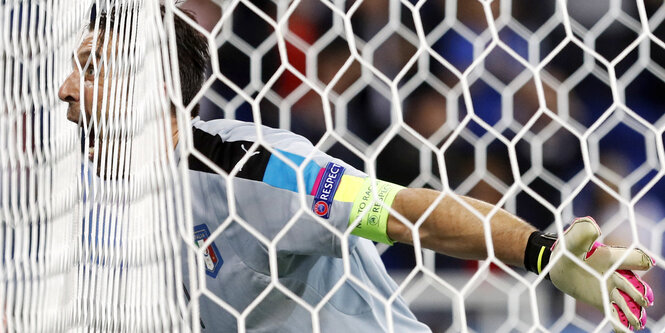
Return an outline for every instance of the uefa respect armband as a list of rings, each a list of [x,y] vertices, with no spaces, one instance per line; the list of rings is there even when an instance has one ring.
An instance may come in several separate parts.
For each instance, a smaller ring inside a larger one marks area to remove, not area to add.
[[[375,241],[391,245],[395,242],[389,238],[387,234],[387,223],[389,215],[389,208],[392,204],[397,193],[405,187],[376,179],[375,183],[376,185],[376,195],[383,203],[376,200],[373,194],[373,183],[371,178],[366,178],[354,200],[349,222],[351,224],[362,215],[358,224],[351,233],[354,235]]]

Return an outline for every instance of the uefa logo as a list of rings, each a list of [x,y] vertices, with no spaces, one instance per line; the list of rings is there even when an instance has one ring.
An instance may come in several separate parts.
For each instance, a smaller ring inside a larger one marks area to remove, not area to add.
[[[327,215],[329,208],[328,203],[324,202],[326,201],[319,200],[321,201],[317,201],[314,205],[314,209],[313,209],[316,214],[320,216],[324,216]]]

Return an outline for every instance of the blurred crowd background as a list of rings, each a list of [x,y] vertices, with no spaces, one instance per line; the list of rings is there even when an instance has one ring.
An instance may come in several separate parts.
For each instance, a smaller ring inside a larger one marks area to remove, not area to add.
[[[230,1],[186,0],[179,7],[193,12],[202,28],[212,33],[215,66],[208,68],[211,77],[218,76],[200,101],[202,119],[229,118],[255,122],[258,114],[262,124],[289,129],[320,145],[325,151],[364,171],[370,166],[349,145],[371,160],[378,178],[403,185],[444,189],[499,204],[537,227],[552,231],[558,215],[565,225],[575,216],[594,216],[603,229],[605,243],[642,246],[662,263],[665,256],[665,190],[663,144],[665,125],[665,5],[662,0],[642,0],[652,37],[643,34],[637,0],[588,0],[567,2],[571,33],[580,43],[569,42],[558,1],[494,0],[486,12],[478,0],[428,0],[420,3],[415,18],[410,8],[397,0],[370,0],[356,1],[302,0],[282,27],[286,53],[280,53],[275,30],[258,12],[273,19],[281,19],[292,2],[272,0]],[[518,315],[506,292],[515,292],[516,280],[493,265],[484,282],[465,299],[467,323],[474,331],[491,332],[511,318],[529,323],[529,308],[519,307]],[[408,296],[418,317],[438,332],[448,329],[454,319],[450,296],[436,288],[410,286]],[[478,269],[480,263],[427,253],[428,266],[459,291]],[[398,281],[417,264],[412,246],[397,244],[389,248],[379,247],[388,270]],[[569,311],[561,295],[544,282],[538,289],[542,321],[548,326]],[[665,265],[657,266],[643,277],[654,287],[656,304],[649,312],[649,318],[665,328]],[[328,6],[353,13],[350,18],[353,42],[349,41],[342,17]],[[239,89],[252,97],[265,93],[256,110],[234,90]],[[603,315],[579,304],[574,311],[599,322]],[[422,27],[429,50],[412,61],[421,44],[416,31]],[[589,327],[578,321],[564,329],[569,332],[586,331]],[[515,57],[537,69],[543,91],[528,68]],[[518,303],[528,305],[528,292],[522,287]],[[348,62],[353,46],[362,59]],[[505,141],[515,140],[513,161]],[[324,99],[312,86],[322,91],[334,80]],[[495,39],[488,23],[488,15],[497,29]],[[326,110],[330,110],[333,123],[326,127]],[[346,142],[345,146],[329,135],[332,131]],[[395,81],[396,93],[385,83]],[[433,152],[429,147],[446,148],[440,153]],[[562,210],[554,213],[543,202]],[[222,76],[237,87],[222,83]],[[398,125],[397,135],[387,136]],[[229,18],[219,25],[223,14]]]
[[[665,229],[665,180],[660,179],[663,130],[665,123],[665,50],[648,37],[634,44],[640,33],[639,12],[635,1],[586,0],[567,3],[573,35],[588,46],[587,50],[571,42],[562,44],[566,36],[561,13],[554,1],[493,1],[491,9],[499,40],[515,54],[495,45],[487,52],[492,40],[486,13],[479,1],[425,1],[418,13],[429,47],[448,63],[444,64],[431,54],[409,63],[419,46],[412,12],[397,0],[365,0],[356,8],[355,2],[329,2],[343,10],[356,10],[350,19],[356,48],[367,64],[355,60],[348,68],[342,67],[351,54],[350,45],[339,25],[341,18],[319,0],[302,0],[285,25],[286,54],[281,54],[275,42],[275,29],[256,13],[257,9],[274,19],[286,9],[269,0],[255,0],[253,10],[242,3],[232,9],[227,22],[215,30],[220,73],[253,97],[276,76],[258,111],[264,125],[288,128],[316,143],[325,138],[324,99],[300,79],[305,77],[322,89],[341,72],[328,97],[333,117],[333,129],[364,154],[383,147],[375,162],[377,177],[400,184],[442,189],[446,181],[452,190],[497,204],[515,180],[516,173],[531,191],[519,190],[509,195],[505,207],[539,228],[553,231],[554,213],[533,197],[534,192],[555,207],[564,204],[563,217],[593,215],[603,228],[607,242],[629,245],[636,239],[653,254],[664,256],[662,240]],[[249,121],[255,120],[251,105],[241,100],[233,89],[217,79],[201,101],[201,118],[208,119],[229,117]],[[214,31],[223,10],[209,0],[189,0],[180,7],[193,11],[204,29]],[[385,251],[383,257],[390,271],[410,270],[416,264],[411,246],[397,245]],[[652,35],[665,40],[664,6],[662,1],[646,0],[645,7]],[[436,255],[436,270],[475,272],[478,264]],[[485,127],[491,126],[509,141],[528,124],[529,128],[515,146],[519,170],[512,170],[507,146]],[[325,144],[328,153],[364,170],[365,162],[340,143]],[[514,55],[535,66],[547,59],[540,72],[545,106],[539,100],[533,75]],[[439,312],[419,311],[418,316],[437,330],[447,327]],[[420,135],[419,139],[405,130],[389,140],[384,136],[399,120],[399,112],[404,123]],[[464,123],[470,109],[462,89],[465,83],[452,71],[468,72],[466,83],[476,119]],[[442,155],[446,170],[442,175],[436,156],[423,143],[424,139],[436,147],[449,145]],[[663,271],[657,268],[646,277],[652,285],[664,286]],[[634,203],[637,235],[632,232],[629,221],[630,199],[640,196]],[[285,58],[301,78],[288,71],[275,75]],[[394,96],[380,77],[397,81],[398,95]],[[650,313],[651,318],[663,318],[665,307],[657,305]],[[580,185],[582,190],[565,203],[568,194]],[[544,107],[552,114],[540,114],[533,123],[528,122]],[[595,55],[614,62],[611,70]],[[585,165],[582,149],[589,149],[589,159]],[[552,294],[554,307],[562,301]],[[587,181],[590,170],[597,182]],[[655,287],[656,294],[665,297],[661,288]],[[469,313],[469,322],[472,328],[474,313]],[[381,74],[371,73],[368,63]],[[645,193],[639,193],[647,185],[651,188]],[[610,71],[618,78],[613,84]],[[454,130],[465,127],[458,135]]]

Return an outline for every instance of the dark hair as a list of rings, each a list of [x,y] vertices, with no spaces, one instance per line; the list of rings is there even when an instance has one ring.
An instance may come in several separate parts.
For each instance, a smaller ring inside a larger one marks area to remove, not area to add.
[[[173,15],[174,27],[176,38],[180,83],[182,98],[184,105],[188,105],[201,88],[205,80],[205,71],[206,65],[209,59],[209,54],[207,40],[204,36],[177,15]],[[106,28],[106,22],[109,21],[109,27],[113,30],[116,17],[116,9],[118,9],[122,15],[124,10],[132,12],[132,7],[124,8],[118,8],[121,6],[114,6],[108,14],[108,10],[102,10],[99,15],[95,15],[93,10],[88,27],[88,31],[93,31],[95,26],[96,21],[99,21],[99,33],[101,37]],[[196,19],[193,12],[183,9],[178,9],[195,21]],[[198,102],[191,111],[191,117],[198,116],[199,108]],[[165,8],[162,4],[160,8],[162,19],[164,18]],[[129,24],[129,29],[125,33],[131,34],[132,30]],[[131,16],[127,16],[126,21],[131,23]]]

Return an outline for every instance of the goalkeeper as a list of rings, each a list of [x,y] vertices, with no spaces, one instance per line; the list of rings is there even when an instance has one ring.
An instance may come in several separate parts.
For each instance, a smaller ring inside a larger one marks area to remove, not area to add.
[[[203,121],[195,116],[192,130],[194,147],[217,167],[211,166],[191,156],[178,162],[188,162],[195,242],[201,245],[227,218],[231,209],[256,232],[271,240],[280,235],[274,254],[240,223],[230,223],[208,247],[200,271],[205,271],[205,289],[241,313],[261,296],[243,323],[249,332],[308,332],[312,326],[311,314],[283,291],[269,287],[274,278],[295,295],[314,307],[335,288],[334,293],[318,311],[318,322],[323,332],[385,332],[391,320],[395,332],[429,332],[428,328],[417,320],[401,296],[387,306],[374,296],[389,300],[397,291],[397,286],[387,273],[372,241],[390,244],[397,242],[412,244],[416,238],[423,247],[458,258],[482,260],[487,257],[483,222],[472,210],[486,217],[494,206],[466,197],[454,198],[429,189],[409,188],[369,178],[366,174],[318,150],[306,139],[290,132],[232,120]],[[608,293],[608,307],[616,321],[628,329],[642,329],[646,323],[645,308],[653,304],[653,291],[633,271],[646,271],[654,265],[654,261],[640,249],[628,250],[595,242],[601,231],[590,217],[578,219],[559,237],[544,234],[503,209],[491,216],[491,235],[495,256],[502,262],[540,274],[547,266],[549,279],[561,291],[604,311],[603,294]],[[110,46],[108,55],[102,55],[102,42],[94,52],[92,40],[103,35],[103,31],[94,31],[94,21],[76,53],[83,72],[76,65],[60,88],[59,97],[69,104],[67,118],[78,124],[81,118],[103,115],[104,75],[91,73],[89,57],[98,57],[100,72],[114,51]],[[174,16],[183,101],[187,105],[200,89],[205,78],[204,69],[208,60],[206,39],[181,19]],[[239,329],[236,317],[224,310],[208,297],[200,297],[201,324],[204,331],[230,332]],[[588,269],[604,274],[621,259],[616,271],[610,274],[605,291]],[[235,173],[232,198],[228,198],[230,183],[216,173],[213,168]],[[113,15],[101,14],[99,27],[114,26]],[[353,227],[352,234],[345,243],[328,229],[344,232]],[[339,284],[346,271],[366,287],[349,282]],[[258,131],[271,150],[259,144]],[[177,126],[172,126],[174,142],[178,142]],[[573,260],[566,256],[557,257],[567,251],[579,260]],[[412,224],[424,219],[417,229]],[[175,125],[175,111],[172,107],[172,120]],[[99,103],[90,103],[96,95]],[[586,270],[576,262],[585,262]]]

